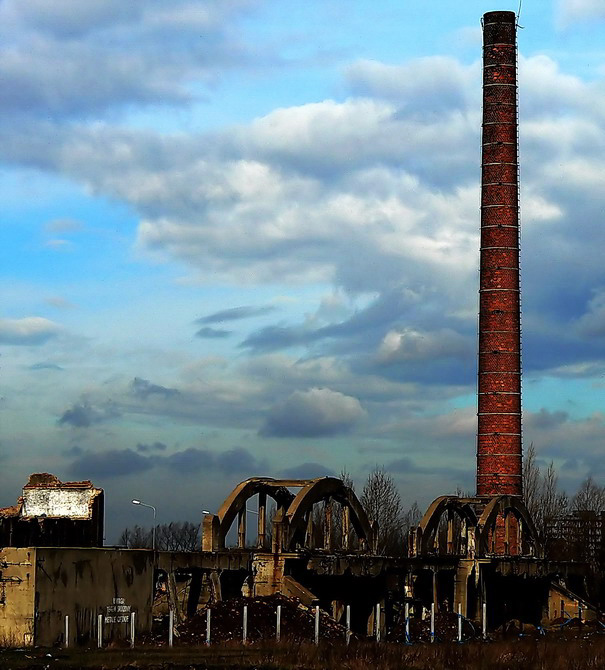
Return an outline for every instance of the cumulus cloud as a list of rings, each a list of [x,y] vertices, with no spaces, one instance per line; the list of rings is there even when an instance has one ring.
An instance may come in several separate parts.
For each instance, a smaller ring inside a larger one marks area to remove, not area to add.
[[[565,487],[573,490],[586,475],[605,476],[605,467],[602,454],[605,440],[605,413],[596,411],[588,416],[575,418],[565,412],[542,409],[537,413],[526,412],[524,422],[525,444],[533,443],[539,457],[548,461],[554,458],[557,464],[567,464],[573,467],[569,470],[565,467],[560,470],[561,478]]]
[[[390,362],[398,360],[433,360],[437,358],[443,358],[454,357],[469,360],[473,355],[475,342],[449,329],[436,330],[432,332],[422,332],[412,329],[405,329],[401,331],[392,330],[385,335],[378,352],[378,357],[381,362]]]
[[[559,0],[558,7],[558,19],[561,26],[566,27],[577,21],[605,19],[605,7],[600,0]]]
[[[50,4],[42,2],[22,3],[15,0],[8,0],[0,6],[2,48],[0,52],[0,113],[60,119],[104,113],[113,108],[133,104],[187,104],[193,97],[187,85],[192,81],[211,83],[226,69],[259,61],[261,49],[253,51],[237,38],[230,26],[254,4],[246,0],[197,2],[190,0],[175,0],[168,11],[165,4],[157,0],[122,2],[93,0],[82,3],[72,0],[59,0]]]
[[[271,409],[261,430],[262,435],[274,437],[313,437],[331,435],[349,431],[366,413],[357,399],[332,390],[327,388],[313,388],[307,391],[295,391],[282,403]]]
[[[602,338],[605,334],[605,289],[595,290],[594,296],[589,300],[587,312],[578,319],[578,328],[581,333],[591,337],[595,337]]]
[[[478,100],[478,93],[473,91],[470,85],[473,81],[476,73],[472,70],[463,66],[456,59],[439,56],[432,56],[402,65],[386,65],[380,62],[365,60],[358,61],[347,68],[346,74],[350,87],[355,94],[365,97],[389,99],[403,105],[406,113],[430,114],[435,117],[451,116],[453,110],[466,111],[470,97],[475,104]]]
[[[360,308],[356,309],[344,319],[323,325],[319,324],[321,312],[325,310],[322,302],[316,315],[308,315],[304,323],[293,325],[269,325],[251,333],[239,346],[258,352],[263,352],[277,350],[295,346],[308,345],[318,341],[335,339],[339,340],[363,338],[366,344],[370,346],[383,335],[383,331],[406,315],[415,320],[431,304],[423,299],[423,288],[415,291],[405,287],[397,286],[383,292]]]
[[[536,431],[554,428],[563,424],[570,418],[567,412],[559,411],[550,411],[542,407],[538,412],[532,413],[528,413],[525,420],[525,425],[528,430],[536,430]]]
[[[28,317],[20,319],[0,319],[0,343],[11,345],[40,345],[55,337],[60,333],[61,329],[59,325],[43,317]]]
[[[162,468],[183,475],[190,473],[209,472],[226,474],[241,473],[251,476],[259,474],[266,467],[266,463],[260,461],[245,449],[239,448],[218,452],[193,447],[167,454],[165,447],[161,442],[150,445],[138,445],[136,449],[115,449],[100,451],[85,450],[71,451],[65,455],[72,459],[68,467],[70,475],[89,478],[111,478],[139,474],[154,468]]]
[[[69,408],[63,412],[57,423],[61,426],[70,426],[74,428],[88,428],[95,424],[101,423],[119,417],[120,412],[113,402],[107,402],[102,406],[94,406],[88,400],[84,400],[74,404]]]
[[[139,474],[153,467],[153,461],[131,449],[119,450],[114,449],[101,452],[85,452],[77,456],[68,467],[68,472],[71,476],[97,480],[119,476],[126,476],[134,474]]]
[[[154,395],[169,398],[179,395],[179,391],[173,388],[169,388],[159,385],[151,383],[150,381],[139,377],[135,377],[131,384],[132,393],[136,396],[142,399],[146,399]]]

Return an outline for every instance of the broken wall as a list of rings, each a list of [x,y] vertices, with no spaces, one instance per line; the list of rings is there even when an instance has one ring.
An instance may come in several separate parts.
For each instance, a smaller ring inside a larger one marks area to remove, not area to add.
[[[70,617],[70,644],[85,644],[96,641],[98,614],[103,614],[103,642],[129,638],[130,613],[135,612],[135,623],[137,634],[150,631],[154,575],[154,552],[145,550],[43,548],[37,550],[36,577],[36,625],[35,644],[45,646],[64,643],[65,615]]]
[[[35,549],[5,548],[0,551],[0,646],[27,646],[33,644],[34,623],[35,587]]]

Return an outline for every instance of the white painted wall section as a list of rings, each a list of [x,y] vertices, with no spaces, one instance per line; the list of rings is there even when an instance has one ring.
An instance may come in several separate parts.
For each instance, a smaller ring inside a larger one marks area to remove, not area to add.
[[[99,493],[98,489],[92,488],[79,489],[57,488],[40,488],[23,489],[23,504],[21,516],[26,517],[64,517],[76,519],[91,519],[91,508],[93,499]]]

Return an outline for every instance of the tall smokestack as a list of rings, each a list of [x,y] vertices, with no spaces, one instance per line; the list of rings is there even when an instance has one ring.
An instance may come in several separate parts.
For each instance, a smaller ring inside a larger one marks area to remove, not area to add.
[[[478,496],[522,495],[521,378],[518,184],[518,128],[517,93],[516,14],[508,11],[487,12],[483,18],[483,107],[479,341],[477,471],[477,492]]]

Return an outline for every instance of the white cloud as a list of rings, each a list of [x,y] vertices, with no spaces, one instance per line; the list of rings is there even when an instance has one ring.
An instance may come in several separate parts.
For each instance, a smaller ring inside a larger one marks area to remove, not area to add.
[[[382,362],[387,362],[411,360],[432,360],[451,357],[466,359],[472,357],[475,343],[448,328],[430,332],[422,332],[408,328],[400,331],[392,330],[385,335],[378,352],[378,359]]]
[[[261,435],[276,437],[315,437],[336,434],[350,430],[365,414],[358,400],[327,388],[313,388],[306,391],[295,391],[282,403],[274,407],[269,413],[261,431]]]
[[[82,222],[75,219],[65,218],[58,219],[54,219],[46,223],[44,227],[46,232],[51,233],[68,233],[81,231],[84,227]]]
[[[577,326],[580,333],[592,337],[604,338],[605,334],[605,289],[595,290],[594,297],[589,301],[587,311],[578,319]]]
[[[386,65],[378,61],[361,60],[348,67],[345,74],[354,93],[371,98],[394,100],[404,107],[407,113],[416,111],[423,115],[450,117],[454,111],[466,112],[470,99],[478,103],[480,93],[470,85],[477,79],[480,66],[478,62],[471,67],[465,67],[453,58],[434,56],[415,60],[403,65]]]
[[[559,25],[563,27],[567,27],[574,22],[594,19],[596,20],[605,18],[605,7],[601,0],[560,0],[557,8]]]
[[[36,316],[19,319],[0,319],[0,342],[5,344],[18,345],[39,345],[56,336],[61,330],[57,324],[45,318]]]
[[[59,120],[101,114],[133,104],[144,105],[188,104],[194,97],[189,87],[192,82],[209,84],[232,66],[251,67],[264,57],[260,48],[252,49],[235,37],[232,27],[239,17],[255,4],[252,0],[208,1],[175,0],[168,11],[161,0],[133,0],[128,2],[91,0],[84,2],[64,0],[48,3],[39,0],[23,3],[13,0],[0,3],[0,113]]]

